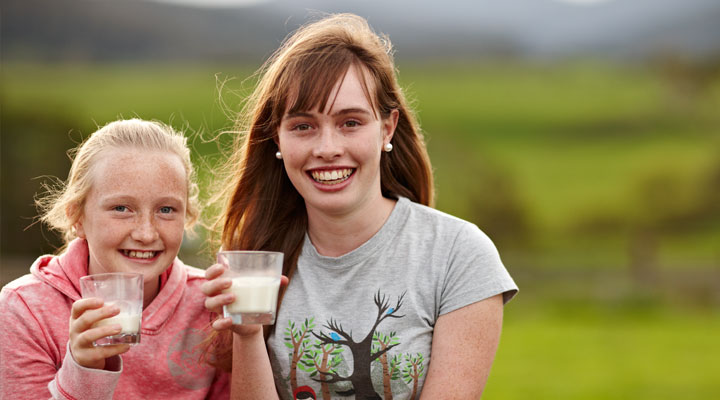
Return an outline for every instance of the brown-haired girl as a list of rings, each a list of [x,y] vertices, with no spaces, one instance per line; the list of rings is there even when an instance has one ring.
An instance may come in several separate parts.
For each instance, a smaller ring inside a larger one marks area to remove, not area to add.
[[[242,116],[240,130],[247,133],[238,139],[230,167],[234,171],[227,186],[225,209],[221,220],[223,249],[272,250],[285,252],[284,274],[291,278],[267,341],[268,356],[263,352],[260,327],[234,326],[232,397],[239,398],[268,398],[267,382],[273,379],[280,399],[291,399],[299,395],[328,399],[347,395],[359,399],[395,398],[480,398],[500,337],[503,306],[518,290],[505,269],[492,242],[476,226],[433,209],[432,171],[422,136],[396,80],[389,39],[375,34],[364,19],[351,14],[333,15],[297,30],[265,64],[260,80]],[[219,293],[231,283],[219,276],[223,269],[216,265],[206,271],[206,307],[215,310],[233,300],[233,295]],[[229,319],[218,319],[213,326],[220,331],[231,327]]]

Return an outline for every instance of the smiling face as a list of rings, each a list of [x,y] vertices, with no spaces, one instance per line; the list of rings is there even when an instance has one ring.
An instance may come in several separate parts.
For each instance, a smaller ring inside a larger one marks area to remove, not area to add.
[[[89,249],[89,274],[109,272],[135,272],[144,274],[146,299],[155,297],[158,287],[158,276],[171,265],[179,250],[183,236],[187,198],[187,184],[186,173],[181,160],[178,156],[170,152],[143,150],[132,148],[115,148],[103,152],[90,172],[92,176],[92,186],[85,201],[81,216],[76,226],[78,236],[87,240]]]
[[[278,144],[289,179],[305,201],[310,218],[315,211],[326,215],[345,215],[361,210],[370,210],[382,200],[379,165],[383,145],[391,141],[397,119],[397,110],[385,119],[380,119],[365,93],[361,79],[366,79],[359,68],[351,66],[342,80],[336,84],[323,110],[316,109],[285,114],[278,129]],[[372,82],[368,80],[368,89],[372,92]]]

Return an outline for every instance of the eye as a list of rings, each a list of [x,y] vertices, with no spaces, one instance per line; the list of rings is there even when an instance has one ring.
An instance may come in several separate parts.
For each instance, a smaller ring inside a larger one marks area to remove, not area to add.
[[[128,209],[127,207],[122,205],[118,205],[113,207],[113,211],[121,212],[125,212],[129,210]]]
[[[160,213],[167,214],[169,214],[173,212],[174,210],[175,209],[169,206],[165,206],[160,208]]]
[[[342,124],[346,127],[351,128],[358,127],[360,124],[360,122],[355,120],[349,120]]]
[[[292,130],[301,131],[306,131],[312,128],[311,127],[309,124],[305,123],[301,123],[293,126]]]

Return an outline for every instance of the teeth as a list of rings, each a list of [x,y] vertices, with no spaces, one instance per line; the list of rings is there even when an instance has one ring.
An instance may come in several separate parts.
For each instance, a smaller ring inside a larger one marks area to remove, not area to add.
[[[341,182],[347,179],[351,174],[353,170],[351,169],[342,169],[338,170],[327,171],[329,170],[321,171],[312,171],[311,176],[312,174],[313,179],[319,182],[323,183],[332,184],[336,184]]]
[[[130,257],[131,258],[148,259],[153,257],[155,253],[154,251],[129,251],[125,250],[124,252],[126,256]]]

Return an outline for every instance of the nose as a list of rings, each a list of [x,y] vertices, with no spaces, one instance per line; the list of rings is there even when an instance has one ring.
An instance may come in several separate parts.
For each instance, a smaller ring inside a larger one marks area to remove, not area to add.
[[[313,156],[329,160],[331,160],[342,156],[344,150],[340,134],[333,126],[324,126],[320,128],[320,133],[318,136],[318,141],[313,150]]]
[[[131,238],[137,242],[146,243],[151,243],[157,240],[159,236],[158,232],[154,224],[153,217],[151,216],[142,216],[137,223],[131,234]]]

